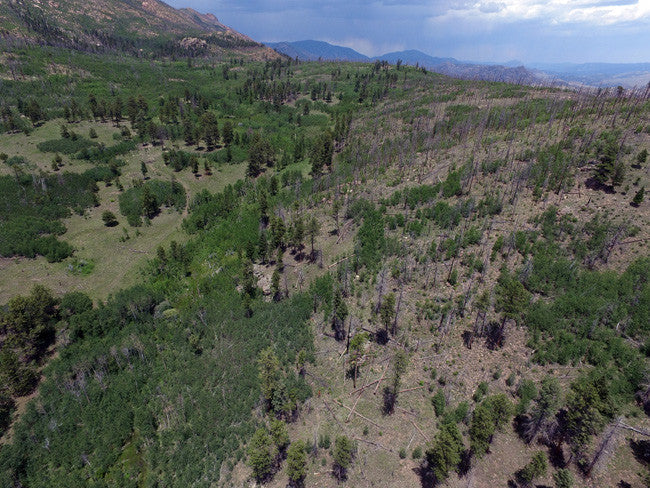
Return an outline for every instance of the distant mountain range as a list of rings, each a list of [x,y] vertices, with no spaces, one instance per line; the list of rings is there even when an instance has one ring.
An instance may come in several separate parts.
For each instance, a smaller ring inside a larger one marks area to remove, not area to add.
[[[263,43],[279,52],[292,58],[304,61],[330,60],[358,62],[367,62],[372,59],[350,48],[341,46],[333,45],[322,41],[308,40],[291,42]]]
[[[459,78],[509,82],[522,84],[608,86],[620,85],[625,87],[644,86],[650,82],[650,63],[624,64],[593,63],[581,64],[562,63],[558,64],[533,63],[528,66],[519,61],[511,61],[504,63],[489,63],[462,61],[449,57],[434,57],[417,50],[408,50],[383,54],[375,57],[368,57],[350,48],[335,45],[322,41],[306,40],[291,42],[269,42],[265,44],[283,55],[305,61],[328,60],[359,62],[372,62],[380,60],[395,64],[399,61],[406,65],[419,66],[432,71]]]

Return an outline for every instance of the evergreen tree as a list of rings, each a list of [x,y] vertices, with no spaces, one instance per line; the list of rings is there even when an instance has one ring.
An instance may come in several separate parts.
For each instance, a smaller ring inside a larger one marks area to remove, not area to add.
[[[339,480],[345,480],[347,477],[347,471],[351,465],[356,450],[353,441],[346,436],[338,436],[335,441],[334,449],[332,454],[334,459],[333,470],[334,476]]]
[[[255,433],[248,448],[248,465],[251,467],[253,475],[257,482],[261,483],[269,479],[273,472],[273,468],[277,454],[277,449],[271,437],[264,428],[258,428]]]
[[[289,447],[287,453],[287,461],[286,472],[289,479],[289,483],[292,488],[302,488],[304,485],[304,479],[307,472],[306,467],[307,463],[306,446],[305,441],[295,441]]]
[[[280,301],[282,298],[282,293],[280,283],[281,275],[277,267],[272,274],[271,283],[271,294],[274,301]]]
[[[401,378],[405,371],[408,363],[408,356],[402,349],[396,352],[393,360],[392,373],[389,385],[384,388],[383,393],[383,412],[388,415],[393,413],[401,384]]]
[[[487,398],[475,409],[472,418],[469,431],[471,451],[476,457],[481,458],[488,450],[493,436],[497,429],[509,422],[514,410],[514,407],[504,394],[498,394]]]
[[[279,387],[281,380],[281,375],[280,362],[272,348],[270,347],[261,351],[258,358],[258,374],[261,386],[262,396],[268,409],[270,409],[274,393]]]
[[[219,133],[218,122],[216,116],[212,112],[208,111],[209,112],[205,112],[201,118],[200,124],[202,132],[202,137],[206,144],[208,150],[212,150],[218,141],[219,139]]]
[[[537,451],[533,456],[529,463],[517,473],[517,477],[523,485],[528,486],[532,483],[534,479],[545,476],[548,468],[548,461],[545,453],[541,451]]]
[[[573,488],[574,479],[572,473],[567,469],[559,469],[553,476],[556,488]]]
[[[644,194],[645,192],[644,187],[640,187],[642,188],[637,192],[633,198],[632,203],[632,205],[637,207],[643,202],[644,198]]]
[[[330,167],[332,162],[333,152],[333,139],[331,133],[325,132],[320,134],[313,143],[310,153],[310,158],[312,166],[312,170],[311,171],[314,176],[320,175],[326,167]]]
[[[255,133],[249,147],[249,163],[247,171],[247,175],[253,178],[258,176],[262,171],[264,166],[272,167],[274,163],[274,152],[268,140],[258,133]]]
[[[379,312],[381,321],[384,326],[384,329],[387,336],[390,327],[395,317],[395,297],[394,293],[388,293],[383,297]]]
[[[316,237],[320,234],[320,226],[318,222],[314,216],[312,216],[307,225],[307,234],[309,237],[311,245],[311,252],[310,256],[313,261],[315,258],[314,249],[314,245]]]
[[[228,119],[224,124],[222,130],[222,135],[223,141],[226,146],[230,146],[233,141],[233,129],[232,124]]]
[[[25,110],[25,114],[32,122],[35,125],[44,118],[43,112],[39,104],[35,99],[31,99],[28,103]]]
[[[148,185],[144,185],[142,192],[142,201],[143,215],[149,218],[153,218],[157,214],[159,210],[159,204],[155,195],[151,190]]]
[[[287,426],[285,422],[279,419],[275,419],[271,421],[270,428],[270,434],[276,447],[280,454],[284,453],[289,445],[289,436]]]
[[[337,289],[334,295],[332,317],[332,328],[334,332],[335,339],[338,341],[345,339],[345,328],[344,324],[348,314],[348,309],[343,297],[340,289]]]
[[[440,428],[440,430],[431,444],[426,450],[423,469],[432,474],[437,483],[442,483],[448,478],[450,471],[455,471],[459,466],[464,448],[460,431],[455,423],[445,422]]]

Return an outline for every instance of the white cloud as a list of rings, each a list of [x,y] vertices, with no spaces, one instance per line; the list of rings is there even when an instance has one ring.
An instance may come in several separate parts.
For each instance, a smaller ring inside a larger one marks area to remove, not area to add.
[[[609,25],[629,22],[650,21],[650,0],[639,0],[635,2],[623,2],[615,0],[552,0],[548,1],[536,0],[504,0],[500,1],[462,1],[452,3],[446,11],[440,12],[439,5],[431,13],[431,20],[437,24],[461,20],[466,20],[475,22],[502,23],[514,22],[526,20],[543,20],[552,24],[577,23],[599,25]]]

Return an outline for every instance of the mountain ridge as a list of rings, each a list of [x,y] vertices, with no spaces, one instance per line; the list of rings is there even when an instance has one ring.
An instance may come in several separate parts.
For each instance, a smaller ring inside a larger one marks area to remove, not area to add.
[[[366,56],[350,48],[346,48],[321,41],[285,41],[265,44],[284,55],[306,61],[329,60],[371,62],[379,60],[395,64],[400,60],[403,64],[422,67],[436,72],[454,77],[491,81],[500,81],[529,84],[560,85],[564,86],[579,85],[594,87],[620,85],[627,88],[646,85],[650,80],[650,63],[527,63],[517,60],[512,60],[502,63],[459,60],[452,57],[436,57],[415,49],[391,52],[372,57]],[[328,51],[337,52],[342,49],[346,50],[348,56],[329,57],[324,54]],[[305,48],[309,43],[320,43],[318,55]],[[295,45],[300,45],[301,49],[296,49]]]
[[[35,2],[21,0],[0,1],[0,38],[6,43],[51,45],[88,51],[113,50],[132,52],[152,52],[160,54],[169,54],[178,51],[183,54],[196,55],[220,55],[235,54],[239,56],[269,59],[278,57],[277,53],[248,37],[221,23],[215,15],[202,13],[190,8],[176,9],[160,0],[45,0]]]
[[[391,52],[373,57],[368,57],[350,48],[335,45],[322,41],[304,40],[306,41],[288,41],[265,44],[286,56],[305,61],[328,60],[366,62],[385,61],[392,64],[399,62],[406,65],[416,66],[453,77],[479,80],[529,84],[548,84],[548,79],[538,75],[524,67],[511,67],[499,65],[486,65],[461,61],[450,57],[435,57],[418,50],[408,50]]]

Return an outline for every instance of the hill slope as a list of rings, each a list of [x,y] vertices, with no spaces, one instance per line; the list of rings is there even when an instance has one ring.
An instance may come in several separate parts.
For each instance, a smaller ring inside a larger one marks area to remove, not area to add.
[[[246,36],[224,25],[213,14],[202,14],[192,9],[176,9],[159,0],[68,0],[37,2],[30,2],[23,0],[11,0],[0,4],[0,36],[5,42],[16,43],[42,44],[94,51],[115,50],[169,54],[178,50],[185,54],[199,55],[206,54],[223,54],[232,49],[236,55],[248,55],[258,58],[276,58],[277,54]]]

